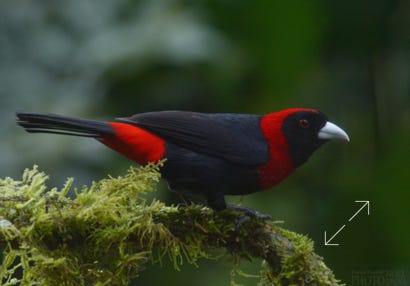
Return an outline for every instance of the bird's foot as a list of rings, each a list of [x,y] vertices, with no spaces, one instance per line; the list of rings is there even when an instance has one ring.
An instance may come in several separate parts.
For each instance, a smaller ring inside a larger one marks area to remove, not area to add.
[[[260,213],[250,208],[232,205],[228,205],[227,208],[227,209],[236,211],[244,214],[244,216],[246,216],[251,217],[249,218],[255,217],[262,220],[270,220],[273,218],[269,215]]]
[[[236,226],[236,230],[240,229],[241,226],[247,221],[255,217],[261,220],[272,220],[272,217],[269,215],[260,213],[250,208],[243,207],[231,205],[227,205],[227,209],[236,211],[237,212],[243,213],[243,215],[239,220]]]

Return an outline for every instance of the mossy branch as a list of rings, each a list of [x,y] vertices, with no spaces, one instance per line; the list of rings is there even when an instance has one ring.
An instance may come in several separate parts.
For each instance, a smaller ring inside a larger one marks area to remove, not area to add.
[[[2,285],[126,285],[132,279],[137,277],[147,262],[160,263],[165,259],[170,259],[178,270],[184,261],[197,265],[201,259],[217,259],[229,253],[236,264],[242,259],[261,258],[266,262],[262,264],[259,285],[339,285],[332,272],[325,265],[322,259],[313,252],[313,242],[304,236],[283,229],[271,222],[253,218],[247,221],[237,230],[237,224],[243,215],[232,211],[215,212],[205,206],[193,205],[185,207],[167,206],[156,200],[147,203],[144,193],[155,191],[160,176],[158,171],[159,165],[150,165],[142,168],[133,168],[123,177],[104,179],[80,190],[74,189],[74,198],[68,196],[73,180],[69,179],[60,191],[55,188],[48,190],[45,183],[48,177],[36,168],[25,170],[21,182],[8,178],[0,181],[0,247],[3,251],[0,277]]]

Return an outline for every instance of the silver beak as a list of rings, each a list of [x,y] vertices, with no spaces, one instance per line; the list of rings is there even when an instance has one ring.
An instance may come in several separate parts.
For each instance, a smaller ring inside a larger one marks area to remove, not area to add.
[[[342,129],[333,123],[332,123],[328,121],[323,128],[320,129],[318,133],[318,138],[321,139],[327,140],[336,139],[345,140],[349,142],[350,140],[348,134]]]

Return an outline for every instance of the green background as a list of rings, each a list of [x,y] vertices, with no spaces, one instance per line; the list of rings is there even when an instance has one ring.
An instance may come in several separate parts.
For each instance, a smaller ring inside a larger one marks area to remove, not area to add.
[[[23,169],[37,163],[50,176],[49,186],[62,186],[66,177],[76,177],[76,187],[110,175],[122,175],[131,163],[93,140],[49,135],[29,135],[15,125],[14,111],[47,112],[101,119],[109,119],[148,111],[174,109],[210,112],[226,112],[263,114],[290,107],[310,107],[319,109],[350,134],[351,143],[332,142],[323,147],[295,174],[272,190],[240,198],[229,198],[230,202],[244,204],[283,222],[284,227],[309,236],[315,241],[315,248],[342,281],[351,285],[365,285],[354,280],[356,271],[381,271],[386,285],[405,285],[410,282],[409,178],[410,146],[410,2],[389,0],[347,1],[243,1],[235,0],[193,1],[171,0],[136,1],[122,0],[24,1],[2,0],[0,4],[0,113],[1,119],[0,176],[19,177]],[[203,262],[199,269],[185,264],[180,272],[176,272],[166,263],[161,267],[148,265],[137,285],[229,285],[231,267],[228,257],[220,262]],[[370,200],[370,217],[363,212],[350,222],[346,222],[361,206],[354,200]],[[335,233],[343,224],[347,225],[333,241],[340,246],[324,246],[324,232]],[[243,263],[244,272],[256,274],[261,261]],[[163,189],[155,196],[170,203],[177,203],[178,199]],[[255,285],[255,278],[237,278],[243,285]]]

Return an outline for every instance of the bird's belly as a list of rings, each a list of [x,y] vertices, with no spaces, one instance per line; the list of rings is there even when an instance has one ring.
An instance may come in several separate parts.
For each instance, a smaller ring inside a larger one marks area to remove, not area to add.
[[[249,167],[235,165],[220,159],[207,155],[194,152],[175,146],[167,146],[167,151],[165,155],[166,159],[162,172],[163,178],[167,180],[171,188],[176,191],[188,191],[191,193],[206,195],[211,192],[218,192],[222,191],[225,195],[240,195],[252,193],[261,190],[256,169]]]

